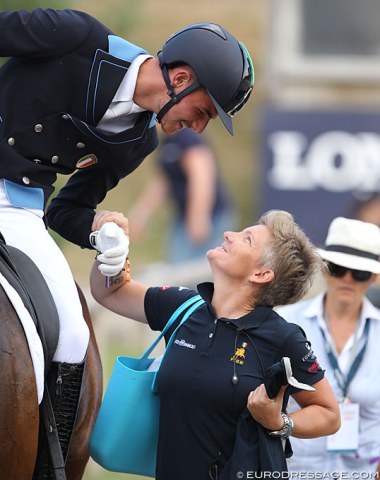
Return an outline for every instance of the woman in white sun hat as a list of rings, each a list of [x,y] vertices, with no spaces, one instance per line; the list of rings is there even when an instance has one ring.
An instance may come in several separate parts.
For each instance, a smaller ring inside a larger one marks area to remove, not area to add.
[[[288,463],[289,471],[300,472],[342,472],[343,478],[360,478],[371,473],[380,472],[380,350],[379,346],[380,332],[380,310],[374,307],[366,296],[368,288],[374,283],[380,271],[380,230],[377,225],[353,219],[338,217],[331,222],[324,248],[318,251],[327,264],[330,273],[326,273],[326,289],[315,298],[278,309],[282,317],[301,326],[309,339],[319,360],[326,368],[326,375],[340,404],[342,427],[334,436],[311,439],[292,439],[293,455]],[[294,401],[289,409],[298,409]]]

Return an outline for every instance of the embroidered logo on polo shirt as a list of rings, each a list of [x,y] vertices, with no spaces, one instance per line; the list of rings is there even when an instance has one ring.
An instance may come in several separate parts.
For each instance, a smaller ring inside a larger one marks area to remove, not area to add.
[[[231,362],[242,365],[244,364],[245,356],[245,349],[247,348],[248,344],[245,342],[243,342],[241,347],[237,347],[235,352],[233,356],[230,359]]]
[[[312,349],[311,348],[310,344],[307,342],[305,345],[306,349],[308,350],[306,354],[302,357],[302,361],[305,362],[309,360],[312,360],[316,358],[314,353]]]
[[[316,360],[308,369],[309,372],[312,372],[320,369],[320,366],[318,362]]]
[[[196,349],[196,345],[195,345],[188,343],[183,339],[179,340],[177,339],[173,342],[176,344],[182,347],[184,347],[192,349]]]

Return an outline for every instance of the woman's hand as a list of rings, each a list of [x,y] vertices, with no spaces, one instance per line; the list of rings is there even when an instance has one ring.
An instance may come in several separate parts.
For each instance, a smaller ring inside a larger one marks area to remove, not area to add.
[[[98,231],[104,224],[108,222],[112,222],[116,223],[119,227],[123,229],[125,235],[129,236],[128,220],[123,213],[114,211],[115,212],[109,211],[100,211],[96,213],[96,214],[93,220],[92,227],[92,231]]]
[[[104,275],[108,277],[113,277],[118,276],[121,271],[125,267],[129,252],[128,221],[124,215],[118,212],[101,211],[95,215],[92,227],[94,229],[90,235],[90,243],[101,253],[96,257],[100,263],[98,267],[99,271]]]
[[[270,399],[267,394],[264,384],[261,384],[254,390],[250,392],[247,403],[247,407],[253,418],[264,427],[270,430],[280,430],[283,426],[283,419],[281,415],[281,412],[284,394],[286,386],[282,386],[276,398]]]

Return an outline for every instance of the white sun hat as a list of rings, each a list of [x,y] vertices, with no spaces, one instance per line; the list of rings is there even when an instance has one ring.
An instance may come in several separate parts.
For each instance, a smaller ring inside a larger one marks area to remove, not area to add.
[[[371,223],[358,220],[341,217],[336,217],[330,224],[324,248],[317,249],[322,258],[337,265],[356,270],[368,271],[376,274],[380,274],[380,264],[379,260],[380,250],[380,228],[376,225]]]

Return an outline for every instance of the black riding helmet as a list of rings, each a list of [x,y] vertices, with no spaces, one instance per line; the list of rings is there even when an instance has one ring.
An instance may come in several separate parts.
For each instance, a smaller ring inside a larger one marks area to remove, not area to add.
[[[233,37],[230,33],[220,26],[212,23],[202,23],[189,26],[175,33],[167,40],[158,56],[164,79],[171,99],[157,114],[157,121],[160,122],[162,118],[169,109],[196,88],[203,87],[207,90],[222,121],[229,132],[233,134],[232,118],[242,107],[248,99],[252,90],[254,81],[254,70],[250,56],[244,45]],[[170,66],[183,63],[187,64],[195,72],[196,82],[175,96],[167,71]]]

